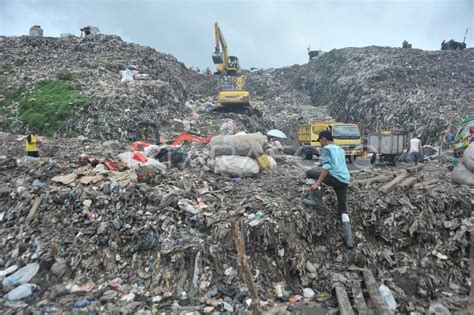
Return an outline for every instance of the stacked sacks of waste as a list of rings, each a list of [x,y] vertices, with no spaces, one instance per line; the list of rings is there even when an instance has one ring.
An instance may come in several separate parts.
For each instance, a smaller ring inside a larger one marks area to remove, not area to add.
[[[474,145],[471,143],[466,149],[463,154],[462,158],[458,164],[454,169],[452,173],[452,181],[458,184],[464,184],[474,186]]]
[[[262,170],[276,166],[276,161],[271,157],[264,153],[264,148],[269,144],[266,136],[260,133],[253,133],[249,134],[243,133],[239,133],[234,135],[219,135],[212,138],[209,144],[210,150],[211,166],[216,174],[225,174],[233,176],[256,176]]]

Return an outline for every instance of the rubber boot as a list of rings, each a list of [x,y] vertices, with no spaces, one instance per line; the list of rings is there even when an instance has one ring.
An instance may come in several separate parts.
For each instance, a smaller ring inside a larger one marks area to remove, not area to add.
[[[306,206],[313,207],[323,207],[324,205],[324,203],[322,199],[322,194],[321,190],[313,190],[308,196],[308,198],[304,199],[303,202]]]
[[[342,214],[342,221],[344,237],[344,242],[347,248],[353,248],[354,244],[353,237],[352,238],[351,224],[349,218],[350,217],[346,214]]]

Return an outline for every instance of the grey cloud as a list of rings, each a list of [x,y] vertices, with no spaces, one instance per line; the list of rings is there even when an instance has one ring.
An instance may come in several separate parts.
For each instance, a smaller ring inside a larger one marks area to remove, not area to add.
[[[33,24],[42,25],[46,36],[58,36],[62,31],[79,35],[79,28],[85,25],[97,25],[103,33],[119,35],[125,40],[153,47],[160,51],[172,54],[189,66],[212,67],[211,54],[214,48],[214,21],[219,21],[229,46],[231,54],[239,56],[243,67],[278,67],[307,62],[306,48],[311,44],[311,48],[326,51],[336,48],[375,45],[399,47],[404,38],[413,43],[414,47],[433,50],[438,49],[442,40],[452,38],[462,40],[465,28],[471,26],[471,31],[467,39],[468,46],[472,46],[472,22],[474,18],[474,1],[430,1],[426,0],[410,1],[202,1],[58,1],[49,0],[45,1],[3,0],[0,4],[0,35],[25,35]]]

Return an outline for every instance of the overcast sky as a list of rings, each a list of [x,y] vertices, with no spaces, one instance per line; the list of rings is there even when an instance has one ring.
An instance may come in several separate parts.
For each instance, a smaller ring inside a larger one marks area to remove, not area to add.
[[[33,24],[41,25],[44,30],[44,36],[59,36],[62,32],[80,35],[80,27],[88,25],[98,26],[102,33],[119,35],[124,40],[150,46],[162,52],[170,53],[188,66],[213,67],[211,56],[214,49],[214,21],[219,22],[229,48],[229,54],[239,56],[241,65],[245,68],[255,67],[262,68],[287,66],[307,62],[307,46],[311,44],[311,49],[327,51],[336,48],[374,45],[399,47],[405,38],[412,43],[414,48],[438,50],[442,40],[453,38],[462,42],[467,26],[471,29],[466,40],[468,47],[473,47],[474,0],[442,0],[386,1],[382,0],[308,1],[299,0],[289,1],[239,1],[217,0],[213,1],[113,0],[0,0],[0,35],[26,35]]]

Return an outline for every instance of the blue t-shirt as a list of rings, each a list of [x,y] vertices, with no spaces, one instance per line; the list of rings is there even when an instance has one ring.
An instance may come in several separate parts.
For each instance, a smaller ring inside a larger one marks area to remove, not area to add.
[[[322,150],[323,169],[328,171],[330,175],[331,175],[340,181],[344,183],[349,184],[350,180],[350,175],[346,163],[345,154],[344,150],[340,147],[334,144],[327,144]]]

